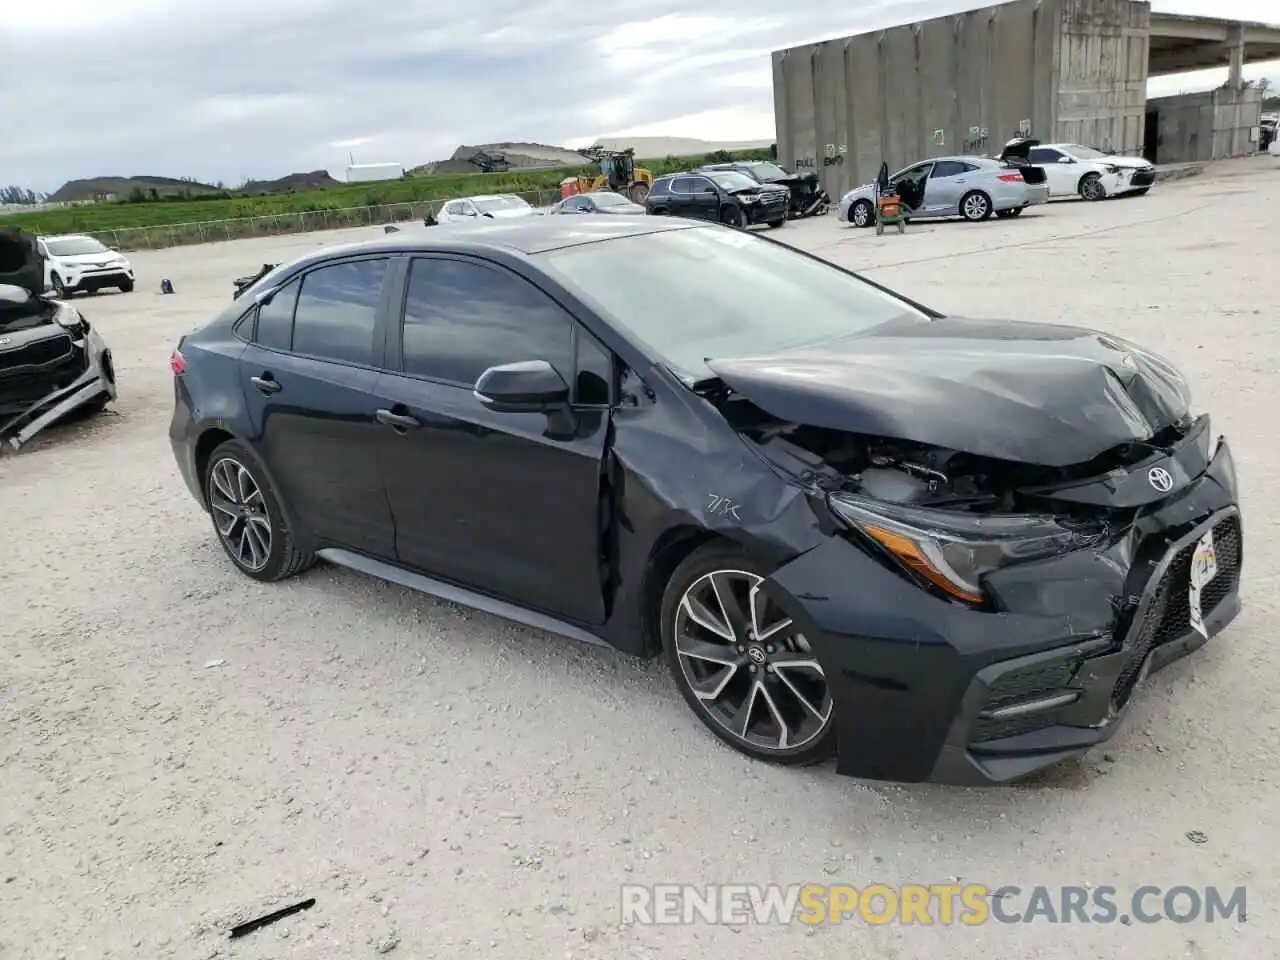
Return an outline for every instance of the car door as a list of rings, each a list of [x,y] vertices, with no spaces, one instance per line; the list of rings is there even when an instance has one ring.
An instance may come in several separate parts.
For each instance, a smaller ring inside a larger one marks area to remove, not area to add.
[[[892,182],[905,203],[913,210],[916,216],[931,215],[924,208],[924,197],[927,180],[933,166],[933,161],[927,161],[907,167],[892,178]]]
[[[404,565],[500,598],[585,624],[603,623],[602,546],[602,472],[610,414],[613,375],[610,355],[549,295],[516,272],[484,260],[440,254],[410,258],[403,300],[403,326],[388,344],[389,368],[379,379],[378,391],[387,419],[380,456],[385,487],[395,522],[397,555]],[[473,393],[477,379],[490,366],[536,359],[549,361],[574,388],[571,408],[558,414],[496,412],[486,407]]]
[[[939,160],[934,163],[925,186],[924,203],[924,210],[932,215],[941,216],[949,216],[958,215],[961,198],[969,188],[969,173],[976,168],[958,160]]]
[[[1035,147],[1030,150],[1028,159],[1031,164],[1044,168],[1051,197],[1075,196],[1077,192],[1075,165],[1073,159],[1057,149],[1049,147]]]
[[[687,178],[691,192],[691,215],[699,219],[719,221],[720,195],[718,189],[709,178],[697,176]]]
[[[258,305],[238,330],[249,340],[240,362],[242,386],[259,451],[284,501],[300,523],[321,541],[383,558],[394,558],[394,527],[383,489],[376,454],[386,428],[377,422],[374,389],[379,372],[389,302],[388,257],[366,257],[327,262],[310,269]]]
[[[673,215],[684,217],[696,217],[695,200],[693,195],[692,178],[686,177],[677,177],[671,182],[669,207]]]

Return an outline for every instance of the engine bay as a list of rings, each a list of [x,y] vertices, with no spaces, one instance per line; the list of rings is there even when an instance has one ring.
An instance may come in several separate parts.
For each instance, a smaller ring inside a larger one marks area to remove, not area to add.
[[[1093,518],[1114,517],[1114,509],[1056,499],[1053,491],[1092,482],[1105,482],[1116,473],[1128,474],[1133,467],[1154,457],[1169,456],[1195,424],[1190,416],[1148,440],[1119,445],[1094,460],[1068,467],[1051,467],[996,459],[910,441],[848,433],[777,420],[742,397],[721,397],[717,405],[738,431],[758,447],[765,458],[803,484],[825,491],[855,493],[888,502],[940,509],[980,513],[1047,512]]]

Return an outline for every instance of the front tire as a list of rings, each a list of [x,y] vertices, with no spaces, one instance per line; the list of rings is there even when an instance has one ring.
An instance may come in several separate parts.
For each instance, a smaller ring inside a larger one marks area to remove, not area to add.
[[[828,758],[835,752],[836,736],[833,701],[821,667],[807,641],[762,589],[766,572],[735,547],[713,542],[696,550],[677,567],[666,586],[660,613],[661,637],[666,661],[678,688],[699,719],[721,740],[748,757],[784,765],[812,764]]]
[[[1090,173],[1082,177],[1078,186],[1078,191],[1081,197],[1088,201],[1099,201],[1106,198],[1105,189],[1102,184],[1100,176],[1096,173]]]
[[[69,299],[72,295],[71,291],[67,288],[58,274],[54,273],[52,276],[52,285],[54,294],[56,299],[63,300]]]
[[[734,227],[738,229],[745,229],[747,225],[747,218],[745,213],[740,206],[732,205],[726,205],[721,209],[720,216],[720,222],[728,226]]]
[[[863,228],[871,226],[875,218],[874,210],[870,202],[864,199],[855,202],[849,212],[849,221],[854,227]]]
[[[133,291],[134,287],[134,281],[128,280],[129,281],[124,281],[119,284],[119,290],[123,293],[129,293]]]
[[[212,452],[205,470],[204,489],[216,536],[234,565],[247,576],[263,582],[275,582],[299,573],[315,562],[312,554],[299,548],[286,520],[280,503],[256,458],[245,444],[237,440],[227,440]]]
[[[978,222],[987,220],[992,215],[992,204],[990,199],[986,194],[979,191],[973,191],[962,198],[960,204],[960,212],[965,220],[971,222]]]
[[[1024,208],[1020,207],[996,211],[996,216],[1002,219],[1015,218],[1022,214]]]

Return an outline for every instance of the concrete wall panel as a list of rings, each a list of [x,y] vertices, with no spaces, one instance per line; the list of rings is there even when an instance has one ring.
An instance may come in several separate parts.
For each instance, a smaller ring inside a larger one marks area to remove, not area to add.
[[[1249,139],[1250,130],[1259,123],[1262,92],[1254,88],[1224,89],[1153,99],[1146,108],[1158,114],[1158,141],[1156,158],[1159,163],[1202,162],[1252,154],[1257,148]]]
[[[845,68],[849,91],[848,102],[852,115],[850,152],[840,176],[831,180],[827,188],[835,197],[839,182],[858,184],[873,179],[883,159],[882,140],[891,104],[881,76],[879,42],[876,34],[865,34],[849,38],[845,52]]]
[[[1139,154],[1142,150],[1143,121],[1145,110],[1150,11],[1149,3],[1130,0],[1060,0],[1059,70],[1055,128],[1051,139],[1093,145],[1117,153]]]

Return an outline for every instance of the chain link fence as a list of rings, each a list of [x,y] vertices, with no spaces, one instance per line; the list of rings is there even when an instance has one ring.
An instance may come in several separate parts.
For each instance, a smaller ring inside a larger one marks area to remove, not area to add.
[[[449,199],[276,214],[265,216],[93,231],[87,233],[110,248],[123,251],[154,249],[185,245],[318,231],[421,221],[429,215],[436,216]],[[515,194],[538,209],[545,209],[561,199],[558,191],[543,190]]]

